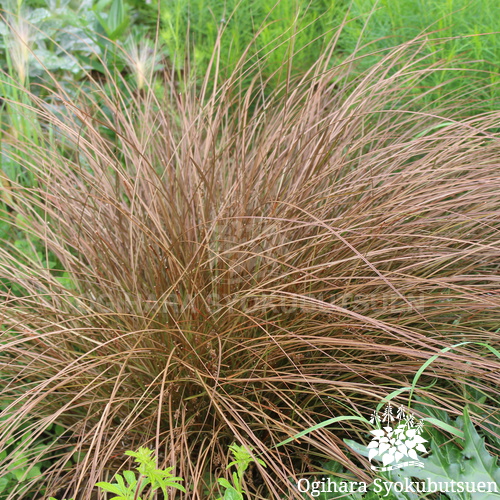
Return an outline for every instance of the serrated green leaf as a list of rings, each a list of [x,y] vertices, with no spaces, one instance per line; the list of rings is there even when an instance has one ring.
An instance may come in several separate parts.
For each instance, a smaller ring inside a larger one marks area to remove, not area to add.
[[[218,481],[219,484],[225,488],[232,488],[232,486],[227,479],[223,478],[219,478]]]
[[[135,486],[135,485],[137,482],[137,480],[134,472],[130,471],[125,471],[124,470],[123,475],[129,486]]]
[[[456,481],[475,483],[494,483],[500,491],[500,469],[497,463],[497,459],[487,451],[483,438],[479,435],[470,419],[469,412],[465,407],[463,417],[459,417],[453,423],[447,414],[435,413],[439,418],[429,417],[424,420],[435,425],[435,427],[425,429],[430,445],[431,454],[427,457],[419,459],[425,467],[408,467],[389,472],[391,481],[403,481],[407,478],[411,479],[430,480],[436,482],[445,482]],[[369,451],[367,447],[351,440],[344,439],[345,443],[354,451],[368,458]],[[495,493],[487,493],[475,492],[472,500],[489,500],[500,499],[500,495]],[[471,496],[467,493],[455,493],[451,500],[471,500]],[[456,436],[455,441],[450,441],[449,437],[441,432],[438,428],[449,432]],[[396,495],[397,498],[416,498],[418,497],[405,495],[403,497]],[[368,495],[364,498],[368,500]]]
[[[118,495],[122,495],[122,493],[123,493],[121,489],[117,484],[113,484],[105,482],[100,482],[95,485],[104,490]]]
[[[497,458],[493,456],[487,451],[483,438],[479,436],[470,418],[467,407],[465,408],[463,417],[464,421],[465,444],[463,455],[465,459],[464,468],[467,475],[474,476],[474,481],[495,482],[500,491],[500,470],[497,464]]]
[[[432,439],[430,445],[432,453],[429,457],[420,460],[425,464],[423,468],[410,467],[398,470],[398,474],[402,477],[414,478],[424,480],[429,479],[436,482],[460,481],[474,483],[484,482],[496,484],[500,491],[500,471],[497,465],[497,459],[488,453],[483,440],[476,431],[466,408],[463,417],[463,427],[465,442],[463,452],[455,442],[449,442],[443,446],[437,446]],[[498,494],[475,492],[473,500],[492,500],[500,497]],[[466,493],[455,493],[454,500],[466,500],[470,498]],[[461,419],[457,418],[457,427]]]
[[[243,500],[243,495],[236,490],[236,489],[231,486],[230,487],[226,489],[223,499],[226,500]]]

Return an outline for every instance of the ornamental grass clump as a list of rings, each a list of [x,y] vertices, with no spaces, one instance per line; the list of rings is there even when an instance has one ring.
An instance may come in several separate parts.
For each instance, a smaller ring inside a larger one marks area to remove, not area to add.
[[[500,120],[500,112],[474,116],[474,95],[452,95],[439,108],[420,108],[425,90],[413,91],[437,68],[428,65],[418,40],[392,50],[382,61],[353,79],[356,53],[344,64],[332,67],[333,42],[306,74],[288,78],[284,85],[268,93],[256,67],[253,84],[241,91],[239,70],[211,93],[190,84],[188,70],[182,88],[174,78],[145,73],[141,89],[114,71],[74,92],[57,82],[48,102],[31,95],[27,113],[36,112],[45,136],[34,143],[26,137],[4,135],[20,150],[36,181],[31,188],[12,183],[9,210],[1,215],[40,250],[28,258],[6,243],[0,251],[1,293],[0,373],[3,379],[2,399],[8,402],[1,421],[0,450],[10,448],[0,464],[1,477],[23,450],[34,464],[43,457],[20,438],[27,420],[33,440],[55,421],[67,430],[44,453],[51,453],[52,464],[34,487],[35,495],[91,500],[96,482],[111,481],[121,467],[124,451],[145,446],[155,450],[159,469],[174,467],[172,474],[185,478],[186,493],[170,491],[175,498],[206,499],[219,495],[217,478],[229,478],[227,449],[235,441],[262,459],[242,479],[251,499],[302,498],[293,485],[303,474],[316,472],[327,458],[337,460],[362,481],[371,478],[367,461],[349,454],[341,439],[368,432],[358,421],[321,428],[279,448],[273,445],[327,418],[354,413],[368,417],[382,396],[409,384],[421,364],[444,347],[469,339],[499,346],[498,280],[500,212],[500,140],[491,130]],[[479,345],[467,345],[443,354],[421,378],[418,393],[454,415],[461,413],[469,387],[487,396],[476,403],[493,414],[500,394],[497,383],[500,361]],[[28,498],[16,488],[7,498]],[[394,402],[406,403],[404,392]]]

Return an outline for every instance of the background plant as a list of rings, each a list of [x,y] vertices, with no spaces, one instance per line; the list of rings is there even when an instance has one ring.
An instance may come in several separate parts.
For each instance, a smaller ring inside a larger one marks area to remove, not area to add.
[[[46,452],[58,442],[58,436],[62,435],[63,430],[60,426],[54,425],[47,427],[42,435],[37,435],[31,430],[31,426],[27,423],[18,428],[18,434],[9,438],[6,442],[4,448],[0,453],[0,460],[4,460],[8,454],[12,457],[11,465],[0,480],[0,499],[5,500],[13,489],[17,489],[25,493],[30,490],[25,487],[31,480],[35,480],[40,481],[40,477],[46,469],[50,467],[52,461]],[[5,410],[8,406],[7,402],[3,401],[0,404],[0,408],[2,412],[0,415],[0,423],[6,420]],[[23,451],[19,451],[27,443],[29,443],[29,447]],[[2,383],[7,382],[2,379]]]
[[[285,80],[287,71],[306,72],[314,63],[323,46],[333,37],[345,11],[346,3],[342,0],[331,2],[316,0],[312,2],[291,0],[255,0],[249,1],[231,0],[226,2],[182,0],[161,3],[162,36],[170,62],[176,70],[183,71],[187,63],[191,69],[192,77],[196,77],[201,85],[208,71],[211,79],[227,80],[234,72],[241,58],[245,63],[241,70],[247,72],[245,78],[239,79],[240,83],[249,86],[255,75],[256,66],[261,79],[273,78],[274,85]],[[221,60],[216,72],[212,59],[214,55]],[[289,61],[287,66],[282,61]]]
[[[347,24],[340,42],[342,49],[349,53],[357,47],[363,47],[362,53],[370,55],[356,63],[358,68],[365,68],[381,57],[384,51],[426,32],[426,49],[431,61],[442,65],[444,70],[430,73],[428,80],[423,81],[424,89],[434,88],[428,96],[429,100],[447,100],[449,91],[455,88],[483,88],[477,96],[483,101],[483,110],[499,109],[498,83],[500,52],[500,34],[494,20],[500,15],[500,4],[490,0],[455,0],[443,2],[428,0],[416,2],[412,0],[353,0],[349,14],[351,22]]]
[[[227,468],[234,466],[237,470],[231,474],[232,481],[232,485],[227,479],[223,478],[218,479],[219,484],[224,487],[224,495],[217,500],[243,500],[246,490],[243,483],[245,473],[251,463],[258,463],[262,466],[267,467],[264,461],[258,458],[254,458],[250,451],[243,447],[234,443],[228,447],[234,456],[234,460],[228,464]]]
[[[186,491],[184,487],[177,482],[183,479],[179,477],[174,477],[171,473],[172,467],[163,470],[157,469],[152,450],[141,446],[137,452],[127,451],[125,454],[135,458],[135,460],[139,465],[137,468],[139,475],[138,479],[132,471],[124,471],[122,477],[119,473],[115,475],[116,483],[100,482],[96,484],[99,488],[117,495],[112,499],[119,500],[141,500],[141,498],[152,500],[155,496],[155,492],[159,490],[163,492],[164,498],[168,500],[168,495],[167,488],[174,488],[184,492]],[[149,486],[149,492],[142,497],[144,490]]]

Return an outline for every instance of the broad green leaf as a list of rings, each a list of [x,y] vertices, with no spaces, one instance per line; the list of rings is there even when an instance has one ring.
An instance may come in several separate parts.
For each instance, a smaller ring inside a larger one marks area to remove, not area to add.
[[[343,439],[344,443],[348,446],[354,451],[367,458],[368,458],[369,454],[369,449],[365,446],[354,441],[349,439]]]
[[[8,475],[1,478],[0,479],[0,493],[6,489],[9,485],[10,481]]]
[[[400,469],[399,473],[402,477],[415,478],[424,480],[429,479],[436,482],[448,482],[452,480],[466,482],[477,483],[482,482],[495,484],[500,492],[500,470],[497,464],[497,459],[487,451],[483,440],[479,435],[470,419],[466,407],[463,418],[463,427],[465,442],[463,451],[453,441],[439,447],[431,438],[431,449],[432,453],[429,457],[421,459],[424,464],[424,468],[409,467],[404,469]],[[475,492],[473,498],[475,500],[489,500],[500,499],[500,494]],[[455,493],[456,497],[452,500],[469,500],[470,496],[465,493]]]
[[[109,37],[114,41],[121,37],[128,27],[130,22],[129,17],[125,18],[121,24],[117,26],[114,30],[110,31]]]
[[[466,474],[474,477],[476,481],[491,482],[496,483],[500,492],[500,469],[497,464],[497,458],[490,454],[486,449],[484,440],[477,432],[470,418],[467,407],[465,408],[463,417],[464,421],[465,445],[463,452],[464,459],[464,468]]]
[[[25,478],[26,479],[31,479],[33,478],[41,475],[41,471],[40,467],[35,465],[29,470]]]
[[[110,32],[114,32],[124,22],[125,16],[125,8],[123,0],[113,0],[110,9],[107,20],[107,25]]]

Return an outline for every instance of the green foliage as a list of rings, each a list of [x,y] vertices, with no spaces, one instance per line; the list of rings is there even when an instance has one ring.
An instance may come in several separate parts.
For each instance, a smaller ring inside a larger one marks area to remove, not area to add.
[[[130,26],[130,20],[126,3],[122,0],[100,0],[93,9],[99,22],[100,27],[104,30],[104,34],[112,41],[118,40]],[[103,16],[103,11],[110,3],[109,10],[106,17]]]
[[[451,89],[456,88],[480,90],[485,109],[498,109],[500,96],[496,84],[499,80],[498,65],[500,58],[500,35],[497,21],[500,16],[500,3],[494,0],[455,0],[449,1],[427,0],[353,0],[350,19],[340,39],[340,47],[347,52],[352,52],[358,46],[366,46],[360,53],[373,54],[358,62],[357,70],[367,69],[382,56],[374,52],[391,48],[409,40],[424,32],[428,33],[426,40],[426,52],[429,66],[443,61],[450,70],[439,71],[429,76],[422,90],[428,90],[431,86],[436,86],[428,97],[428,101],[444,98]]]
[[[38,266],[50,272],[61,286],[67,289],[75,289],[74,281],[70,277],[69,273],[64,270],[60,261],[54,253],[45,247],[41,239],[31,234],[25,219],[21,214],[17,214],[10,216],[5,212],[0,211],[0,238],[4,247],[9,249],[10,253],[16,256],[16,264],[20,266],[24,263]],[[21,285],[12,280],[0,278],[0,291],[9,291],[10,294],[18,297],[26,294],[25,288]]]
[[[150,485],[149,492],[144,498],[151,500],[157,490],[161,490],[166,500],[168,497],[167,488],[172,487],[185,492],[185,488],[177,482],[183,478],[173,476],[170,471],[174,468],[172,467],[162,470],[157,468],[153,451],[146,447],[140,447],[137,452],[127,451],[126,455],[133,457],[138,464],[137,470],[139,474],[138,479],[133,471],[124,471],[123,475],[115,474],[116,483],[98,482],[96,486],[115,495],[111,500],[142,500],[141,494],[146,487]],[[243,482],[244,473],[253,462],[266,466],[263,460],[253,457],[249,449],[232,443],[229,448],[235,459],[228,464],[227,468],[236,466],[236,472],[232,473],[233,485],[223,478],[218,480],[219,484],[225,488],[224,495],[217,500],[243,500],[244,487]],[[57,500],[52,497],[48,500]]]
[[[110,500],[131,500],[152,499],[156,491],[161,490],[165,498],[168,498],[167,488],[175,488],[184,492],[184,487],[177,482],[183,479],[179,477],[174,477],[171,473],[172,467],[163,470],[157,469],[152,450],[142,446],[137,452],[127,451],[126,455],[134,457],[139,466],[136,468],[139,473],[138,479],[133,471],[124,471],[122,477],[119,473],[115,475],[116,483],[102,482],[95,484],[105,491],[112,493],[116,495]],[[140,496],[148,485],[149,487],[149,493],[144,497]]]
[[[258,463],[266,468],[266,465],[264,461],[258,458],[254,458],[251,453],[251,449],[249,450],[243,446],[242,447],[234,443],[228,447],[234,456],[234,460],[228,464],[227,468],[234,466],[236,467],[236,471],[232,473],[232,477],[233,485],[227,479],[223,478],[218,479],[219,484],[225,488],[223,496],[218,498],[218,500],[243,500],[244,489],[243,484],[244,473],[252,462]]]
[[[384,481],[402,481],[406,478],[436,481],[448,481],[493,482],[500,486],[500,470],[497,464],[497,459],[486,450],[484,440],[477,432],[466,408],[462,417],[456,418],[455,425],[463,430],[465,438],[462,443],[450,440],[437,427],[428,427],[427,432],[432,451],[429,457],[420,459],[424,462],[424,468],[409,467],[379,474]],[[116,483],[101,482],[96,484],[102,489],[116,495],[110,500],[141,500],[141,494],[146,486],[151,485],[149,496],[143,498],[152,499],[155,491],[161,489],[165,498],[168,498],[166,487],[173,487],[185,492],[184,488],[176,482],[183,479],[171,476],[171,468],[160,470],[156,468],[153,450],[141,446],[137,452],[127,451],[126,455],[134,457],[138,464],[139,479],[132,471],[124,471],[123,475],[115,474]],[[244,473],[253,461],[265,467],[264,461],[251,455],[250,451],[243,446],[233,444],[229,447],[235,459],[227,465],[227,469],[235,465],[236,471],[232,473],[233,484],[223,478],[218,479],[219,484],[225,488],[224,495],[216,500],[243,500],[245,491],[243,484]],[[322,465],[326,474],[331,474],[328,480],[332,483],[352,485],[352,489],[356,491],[358,482],[347,473],[341,464],[332,460]],[[369,490],[365,493],[354,493],[347,495],[338,487],[339,493],[329,492],[320,492],[314,497],[320,500],[332,500],[336,498],[344,498],[348,500],[378,500],[379,494]],[[418,500],[417,494],[404,492],[396,492],[392,490],[383,497],[389,500]],[[346,444],[356,452],[368,458],[368,448],[353,441],[345,439]],[[442,410],[431,409],[430,412],[443,419],[443,424],[449,425],[453,424],[448,414]],[[471,500],[469,495],[458,493],[454,496],[439,495],[441,499],[450,498],[454,500]],[[492,497],[487,494],[476,493],[474,500],[487,500]],[[51,496],[49,500],[57,500]]]
[[[315,62],[323,44],[330,39],[335,28],[341,20],[345,2],[343,0],[332,2],[321,0],[308,1],[302,0],[253,0],[249,1],[231,0],[224,2],[213,0],[175,0],[161,3],[162,36],[170,60],[175,69],[182,70],[187,59],[199,79],[204,77],[208,69],[220,36],[220,62],[219,75],[222,79],[231,74],[242,56],[248,51],[245,69],[253,67],[246,80],[247,86],[255,73],[255,64],[259,65],[265,79],[277,72],[285,75],[289,67],[294,72],[307,70]],[[213,68],[212,75],[217,75]]]
[[[30,423],[26,422],[19,428],[19,432],[14,436],[7,439],[7,447],[0,451],[0,463],[10,455],[10,460],[7,466],[7,474],[0,478],[0,500],[7,498],[8,494],[15,489],[18,492],[27,492],[26,483],[36,478],[41,480],[43,470],[52,464],[49,459],[42,460],[38,460],[37,457],[43,455],[45,450],[49,448],[53,442],[57,440],[64,430],[60,425],[51,425],[42,436],[35,437],[33,431],[30,430]],[[7,402],[1,402],[0,407],[2,411],[8,406]],[[6,416],[0,413],[0,424],[6,420]],[[0,383],[4,382],[0,379]]]
[[[58,84],[63,86],[67,92],[74,92],[74,82],[85,82],[88,76],[86,72],[92,70],[105,74],[104,65],[111,66],[120,73],[126,66],[126,49],[123,53],[123,42],[132,34],[143,39],[154,30],[155,24],[150,22],[146,25],[136,22],[151,16],[155,9],[150,6],[141,6],[140,13],[136,12],[137,2],[128,2],[124,0],[83,0],[79,2],[72,0],[43,0],[39,2],[22,2],[13,12],[9,12],[9,2],[4,2],[6,10],[0,21],[0,65],[8,70],[13,81],[29,84],[44,79],[44,87],[34,87],[35,91],[47,95],[47,88],[52,88],[54,84],[50,79],[45,78],[49,72],[58,76]],[[19,79],[19,69],[23,73]]]
[[[82,58],[87,57],[99,50],[92,32],[97,23],[96,17],[92,9],[93,0],[83,0],[76,5],[70,0],[46,0],[43,6],[35,8],[23,4],[16,12],[6,15],[0,23],[0,48],[4,49],[3,54],[8,60],[4,62],[0,56],[0,61],[4,67],[8,65],[9,53],[17,60],[15,66],[23,63],[26,67],[26,76],[31,80],[37,79],[45,75],[47,71],[70,75],[74,78],[79,78],[82,73]]]
[[[459,0],[444,2],[433,0],[418,1],[412,0],[362,0],[326,2],[322,0],[305,1],[285,0],[263,0],[218,2],[213,0],[175,0],[161,3],[162,38],[166,46],[167,55],[174,68],[182,70],[187,60],[200,80],[204,77],[214,54],[220,55],[219,76],[223,78],[231,73],[246,50],[250,56],[244,69],[259,65],[264,77],[274,75],[274,83],[278,84],[280,72],[302,72],[310,67],[324,43],[331,38],[347,13],[348,21],[341,33],[333,62],[337,64],[345,60],[345,54],[356,52],[363,56],[353,66],[353,76],[366,70],[382,58],[385,51],[427,32],[426,53],[429,66],[443,62],[450,69],[431,73],[420,89],[412,89],[413,93],[425,91],[432,86],[437,87],[425,98],[428,102],[447,97],[451,89],[479,90],[486,109],[498,109],[498,61],[500,57],[500,37],[495,23],[500,15],[500,4],[492,0]],[[294,56],[291,66],[282,67],[282,63],[292,52]],[[248,86],[255,71],[250,71],[246,81]]]
[[[10,492],[14,487],[15,485],[36,477],[41,475],[41,469],[39,465],[32,465],[28,460],[25,454],[20,454],[18,459],[11,463],[12,471],[8,472],[4,477],[0,478],[0,499],[6,498],[5,494]],[[5,450],[0,453],[0,460],[2,460],[6,457],[7,453]]]
[[[470,418],[468,409],[464,408],[463,418],[457,418],[455,425],[464,431],[464,440],[455,440],[439,446],[438,442],[443,440],[436,429],[430,432],[430,438],[432,454],[428,457],[423,459],[424,469],[412,468],[402,469],[401,473],[403,477],[414,477],[418,479],[424,479],[428,478],[435,481],[451,480],[460,481],[490,482],[495,483],[500,489],[500,469],[497,464],[497,457],[492,456],[486,449],[484,439],[477,432]],[[489,494],[475,493],[474,500],[480,500],[490,498]],[[468,498],[466,494],[457,494],[457,500],[464,500]]]

